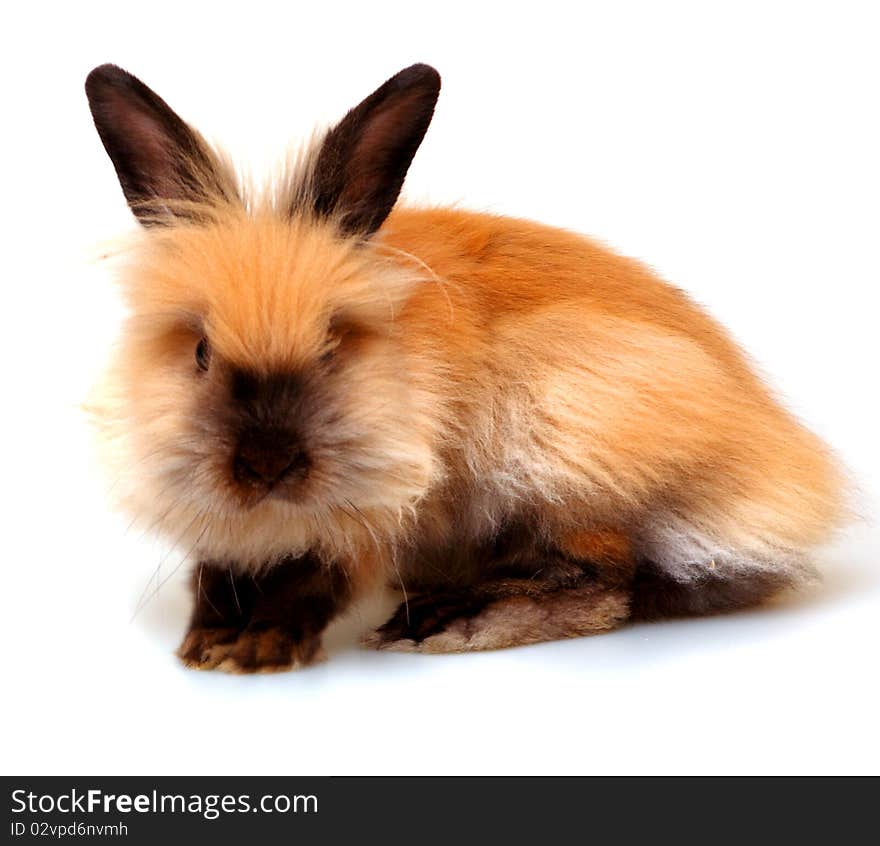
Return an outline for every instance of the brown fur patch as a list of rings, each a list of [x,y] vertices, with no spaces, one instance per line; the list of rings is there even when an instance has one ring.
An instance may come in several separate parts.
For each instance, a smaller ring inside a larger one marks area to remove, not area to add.
[[[798,584],[798,580],[785,573],[772,570],[747,574],[733,574],[711,569],[693,581],[683,582],[672,579],[659,568],[649,562],[644,562],[637,570],[633,586],[632,617],[636,620],[654,620],[672,617],[697,616],[734,611],[759,605]]]
[[[574,558],[624,570],[628,570],[634,568],[634,555],[630,538],[623,532],[608,530],[594,531],[575,532],[563,537],[559,543],[560,550]]]

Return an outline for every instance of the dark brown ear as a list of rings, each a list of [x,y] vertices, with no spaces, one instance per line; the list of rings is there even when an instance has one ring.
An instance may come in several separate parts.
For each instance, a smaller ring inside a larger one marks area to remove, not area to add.
[[[353,109],[328,133],[317,156],[311,189],[312,208],[321,216],[337,218],[343,234],[367,237],[381,226],[397,199],[412,160],[429,126],[440,90],[440,77],[436,70],[426,64],[416,64],[399,72]]]
[[[162,222],[163,215],[185,213],[185,203],[203,202],[210,196],[228,196],[229,192],[210,152],[197,134],[187,126],[161,98],[134,76],[111,63],[94,68],[86,79],[85,88],[94,122],[103,144],[115,168],[123,191],[134,214],[146,225]]]

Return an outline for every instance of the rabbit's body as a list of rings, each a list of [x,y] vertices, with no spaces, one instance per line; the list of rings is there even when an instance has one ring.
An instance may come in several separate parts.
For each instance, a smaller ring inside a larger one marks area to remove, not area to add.
[[[580,236],[529,222],[447,209],[391,208],[402,180],[399,165],[389,171],[390,201],[363,174],[387,168],[388,133],[415,118],[417,131],[400,146],[404,172],[427,125],[438,81],[418,65],[388,82],[332,131],[272,203],[239,202],[233,177],[154,94],[117,69],[98,71],[90,96],[98,125],[136,214],[147,199],[151,226],[125,284],[132,310],[105,418],[127,448],[126,461],[139,469],[128,504],[197,555],[194,625],[180,653],[189,665],[237,670],[276,669],[314,658],[323,628],[353,597],[382,581],[398,583],[411,594],[396,615],[369,639],[375,646],[438,651],[497,647],[601,631],[634,617],[722,610],[757,602],[810,572],[810,551],[829,537],[843,513],[841,475],[824,446],[775,402],[725,331],[682,294],[642,267]],[[153,147],[129,148],[114,135],[127,108],[155,121],[154,140],[185,153],[185,165]],[[157,197],[162,210],[177,209],[174,219],[155,220]],[[160,172],[146,188],[138,182],[150,168]]]
[[[435,400],[453,422],[454,436],[437,444],[439,479],[419,503],[409,554],[400,561],[404,579],[436,587],[445,581],[478,581],[485,576],[487,553],[505,533],[562,547],[576,539],[605,551],[609,535],[627,540],[611,544],[615,556],[624,552],[650,571],[638,604],[643,614],[713,611],[750,604],[810,573],[810,550],[825,539],[840,517],[841,477],[823,445],[775,402],[723,329],[678,290],[662,282],[638,263],[618,256],[580,236],[529,222],[444,209],[418,210],[403,207],[391,214],[380,241],[423,261],[445,285],[421,286],[399,313],[401,336],[419,374],[421,360],[431,361],[424,381],[440,396]]]
[[[552,534],[583,529],[621,529],[675,577],[687,580],[713,561],[742,568],[799,567],[803,552],[822,540],[839,517],[840,478],[823,445],[774,401],[724,330],[684,295],[637,264],[576,235],[528,222],[450,210],[399,209],[390,217],[380,242],[417,257],[445,284],[420,286],[398,313],[403,359],[456,429],[448,445],[434,444],[446,481],[419,506],[427,512],[452,506],[453,536],[475,524],[475,535],[494,530],[519,512]],[[421,360],[429,363],[420,380]],[[694,549],[705,548],[705,560]]]

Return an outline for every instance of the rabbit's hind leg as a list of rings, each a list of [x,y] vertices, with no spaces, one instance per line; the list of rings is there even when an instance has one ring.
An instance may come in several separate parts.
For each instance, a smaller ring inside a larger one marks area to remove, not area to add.
[[[614,533],[582,533],[543,551],[528,562],[519,561],[515,568],[494,571],[493,577],[471,585],[426,592],[402,604],[389,621],[365,638],[365,644],[378,649],[432,653],[458,652],[495,649],[599,633],[615,628],[629,619],[632,577],[634,572],[627,545]]]

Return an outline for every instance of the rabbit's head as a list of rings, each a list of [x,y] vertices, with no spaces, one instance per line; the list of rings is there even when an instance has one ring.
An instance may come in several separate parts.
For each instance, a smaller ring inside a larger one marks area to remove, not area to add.
[[[374,236],[395,203],[408,168],[430,122],[441,83],[435,70],[419,64],[397,74],[350,112],[306,153],[281,185],[259,197],[247,194],[231,168],[151,90],[123,70],[106,64],[90,73],[86,88],[94,120],[127,199],[144,229],[120,279],[130,312],[108,380],[103,424],[124,450],[121,469],[129,502],[139,516],[183,543],[190,542],[219,556],[230,553],[259,560],[331,536],[346,520],[369,531],[381,520],[393,521],[423,491],[433,471],[429,434],[420,416],[419,390],[402,365],[402,349],[410,342],[399,333],[395,319],[413,286],[425,282],[417,266],[395,255]]]

